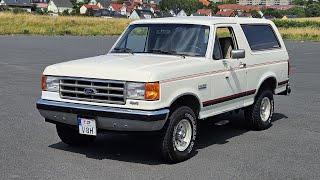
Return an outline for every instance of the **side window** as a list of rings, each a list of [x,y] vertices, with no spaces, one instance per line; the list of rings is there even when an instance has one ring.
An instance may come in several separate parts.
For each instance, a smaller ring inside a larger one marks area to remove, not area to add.
[[[276,49],[281,47],[277,38],[271,26],[269,25],[254,25],[244,24],[246,25],[241,25],[248,42],[251,49],[251,50],[256,51],[272,49]]]
[[[231,51],[235,49],[237,49],[237,45],[233,29],[230,27],[218,27],[216,30],[215,40],[214,45],[213,55],[213,59],[217,60],[222,59],[231,59]]]
[[[148,27],[136,27],[127,35],[128,37],[126,41],[123,42],[125,43],[121,45],[121,47],[130,49],[135,52],[144,52],[146,44],[148,33]]]

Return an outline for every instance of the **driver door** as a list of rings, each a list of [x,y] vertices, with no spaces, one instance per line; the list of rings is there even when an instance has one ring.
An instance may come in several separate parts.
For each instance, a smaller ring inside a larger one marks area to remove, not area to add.
[[[212,99],[203,103],[204,107],[210,107],[213,113],[210,114],[217,114],[235,109],[240,108],[244,106],[244,98],[246,94],[246,88],[247,84],[246,79],[246,68],[239,59],[233,59],[231,56],[231,51],[239,49],[238,44],[236,38],[235,29],[238,27],[235,25],[225,25],[221,24],[216,27],[214,42],[214,48],[212,58],[212,67],[215,71],[212,75],[212,95]]]

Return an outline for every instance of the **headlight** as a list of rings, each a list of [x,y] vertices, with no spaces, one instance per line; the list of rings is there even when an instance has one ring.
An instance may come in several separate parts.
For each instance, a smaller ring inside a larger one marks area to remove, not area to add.
[[[145,83],[128,83],[127,86],[127,98],[130,99],[139,99],[143,100],[144,99],[145,89]]]
[[[46,91],[57,92],[59,91],[59,81],[58,77],[50,76],[45,76],[43,75],[41,79],[41,83],[42,91]]]
[[[129,99],[148,100],[152,101],[157,100],[159,100],[160,94],[159,89],[159,83],[157,82],[153,83],[128,83],[127,86],[127,98]]]

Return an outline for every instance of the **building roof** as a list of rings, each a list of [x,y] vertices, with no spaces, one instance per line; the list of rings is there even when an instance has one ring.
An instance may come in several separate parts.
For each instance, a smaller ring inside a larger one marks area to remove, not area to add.
[[[72,3],[68,0],[51,0],[49,1],[53,1],[56,6],[59,7],[63,7],[72,8],[73,7]]]
[[[102,6],[106,8],[110,6],[111,2],[111,0],[99,0],[98,3],[100,3]]]
[[[283,10],[287,10],[292,8],[296,6],[294,5],[273,5],[269,6],[265,6],[262,8],[266,9],[270,9]]]
[[[24,5],[28,6],[31,5],[30,0],[3,0],[6,5]]]
[[[149,10],[144,10],[136,9],[133,11],[137,11],[136,12],[141,19],[146,19],[146,15],[149,16],[151,16],[151,18],[154,18],[154,14]]]
[[[247,5],[231,4],[221,4],[223,5],[218,5],[218,9],[223,10],[234,10],[249,11],[254,10],[259,11],[260,9],[260,7],[259,6]]]
[[[212,10],[210,9],[198,9],[196,13],[197,14],[208,16],[211,16],[212,14]]]
[[[189,17],[191,16],[187,17],[175,17],[161,18],[147,19],[135,21],[130,24],[138,24],[153,23],[166,24],[170,23],[175,24],[192,24],[207,25],[211,25],[219,23],[238,23],[255,24],[260,23],[269,24],[273,24],[273,22],[269,20],[265,19],[255,18],[248,18],[228,17],[218,17],[198,16]]]
[[[111,3],[110,5],[114,11],[120,11],[120,9],[121,9],[123,5],[121,4],[115,3]]]
[[[216,14],[216,16],[231,17],[235,16],[235,15],[234,11],[230,10],[226,10],[228,11],[218,11]]]
[[[48,3],[36,3],[36,7],[39,8],[47,8],[48,7]]]
[[[96,10],[100,9],[97,5],[83,4],[85,5],[82,5],[88,9],[92,9]]]

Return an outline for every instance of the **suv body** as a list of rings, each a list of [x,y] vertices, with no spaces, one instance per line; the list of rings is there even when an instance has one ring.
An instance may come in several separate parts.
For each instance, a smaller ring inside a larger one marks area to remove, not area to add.
[[[112,48],[108,54],[99,56],[61,63],[49,66],[44,70],[42,80],[42,94],[41,99],[37,101],[37,108],[46,121],[57,124],[57,130],[62,141],[72,145],[83,145],[92,141],[97,130],[126,131],[159,131],[161,135],[161,146],[163,157],[172,162],[177,162],[189,158],[194,150],[197,131],[197,121],[226,112],[239,109],[244,109],[248,124],[255,129],[265,129],[270,126],[273,109],[273,94],[290,94],[289,77],[289,57],[283,41],[275,25],[269,20],[249,18],[189,17],[185,18],[165,18],[135,21],[131,23]],[[81,136],[79,133],[86,123],[95,122],[83,129]]]

